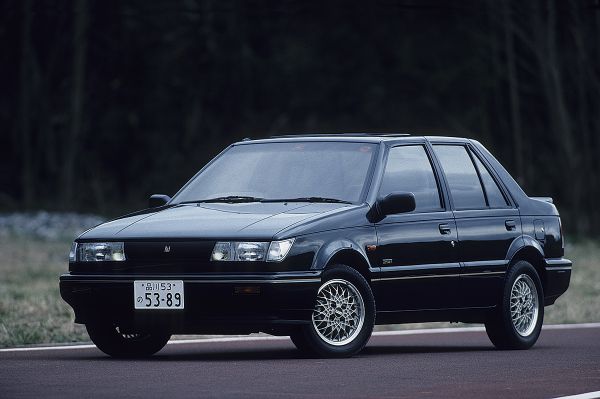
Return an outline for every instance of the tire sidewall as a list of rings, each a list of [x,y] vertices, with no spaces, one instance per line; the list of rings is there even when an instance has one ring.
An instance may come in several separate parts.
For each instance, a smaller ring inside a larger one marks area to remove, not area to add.
[[[529,263],[525,261],[519,261],[511,267],[508,273],[504,290],[501,312],[502,323],[507,331],[512,345],[513,346],[520,349],[526,349],[534,345],[540,334],[544,316],[544,298],[543,289],[539,275],[533,266]],[[532,333],[528,336],[523,336],[518,333],[512,321],[510,310],[510,300],[512,287],[516,279],[524,273],[531,278],[536,287],[538,299],[538,314],[535,327]]]
[[[334,279],[342,279],[351,283],[359,292],[362,298],[365,308],[365,316],[361,330],[357,336],[349,343],[341,346],[332,345],[324,341],[317,332],[312,322],[303,328],[304,335],[313,353],[320,356],[341,357],[351,356],[361,351],[368,341],[372,333],[375,321],[375,302],[373,294],[369,285],[365,278],[354,269],[344,265],[334,265],[326,270],[323,274],[322,284]]]
[[[122,358],[133,358],[150,356],[164,347],[170,338],[170,334],[163,332],[159,332],[147,333],[138,339],[125,339],[115,330],[115,326],[111,323],[95,323],[91,324],[86,324],[86,328],[92,341],[101,351],[113,357]]]

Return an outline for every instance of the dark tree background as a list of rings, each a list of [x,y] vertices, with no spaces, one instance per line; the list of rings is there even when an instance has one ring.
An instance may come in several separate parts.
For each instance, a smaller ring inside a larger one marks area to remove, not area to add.
[[[174,193],[191,175],[227,144],[243,137],[263,137],[276,133],[370,131],[469,136],[483,142],[509,169],[530,195],[552,195],[563,213],[565,226],[576,233],[595,233],[600,222],[600,5],[598,0],[434,1],[280,1],[172,0],[91,1],[11,0],[0,3],[0,175],[0,211],[46,209],[89,211],[112,215],[142,207],[151,192]]]

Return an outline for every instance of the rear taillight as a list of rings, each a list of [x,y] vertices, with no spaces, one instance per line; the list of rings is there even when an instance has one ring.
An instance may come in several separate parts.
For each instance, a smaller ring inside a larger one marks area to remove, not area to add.
[[[561,239],[561,246],[562,254],[564,257],[564,236],[562,227],[562,223],[560,217],[559,218],[559,228]]]

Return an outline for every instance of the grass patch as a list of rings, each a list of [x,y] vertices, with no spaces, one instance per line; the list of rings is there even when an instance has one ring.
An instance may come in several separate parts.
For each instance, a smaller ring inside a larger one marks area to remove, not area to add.
[[[565,256],[573,261],[573,267],[569,289],[566,293],[557,299],[556,303],[552,306],[545,308],[545,324],[593,322],[600,322],[600,241],[585,241],[567,245],[565,249]]]
[[[71,241],[48,241],[7,236],[0,238],[0,347],[33,344],[89,341],[84,327],[73,323],[73,311],[60,297],[58,286],[58,276],[67,269],[67,256]],[[588,241],[567,245],[566,256],[573,260],[574,264],[570,287],[566,294],[559,298],[555,305],[546,308],[545,324],[563,323],[600,322],[600,274],[600,242]],[[449,326],[449,323],[428,323],[422,324],[403,325],[399,328],[415,328]],[[378,329],[398,328],[397,326],[382,326]]]
[[[72,342],[89,340],[84,327],[73,323],[73,312],[60,296],[57,277],[67,269],[67,256],[70,245],[70,241],[54,241],[30,240],[20,237],[2,237],[0,244],[0,347],[57,342]]]

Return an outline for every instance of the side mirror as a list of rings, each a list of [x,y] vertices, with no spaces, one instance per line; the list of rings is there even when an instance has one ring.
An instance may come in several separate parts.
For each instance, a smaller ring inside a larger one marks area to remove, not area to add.
[[[154,194],[150,196],[149,201],[149,206],[150,208],[159,207],[167,204],[171,199],[171,197],[167,195],[161,194]]]
[[[377,200],[377,207],[382,218],[388,215],[390,215],[411,212],[415,210],[416,206],[414,194],[410,192],[395,192],[388,194],[385,198]]]

